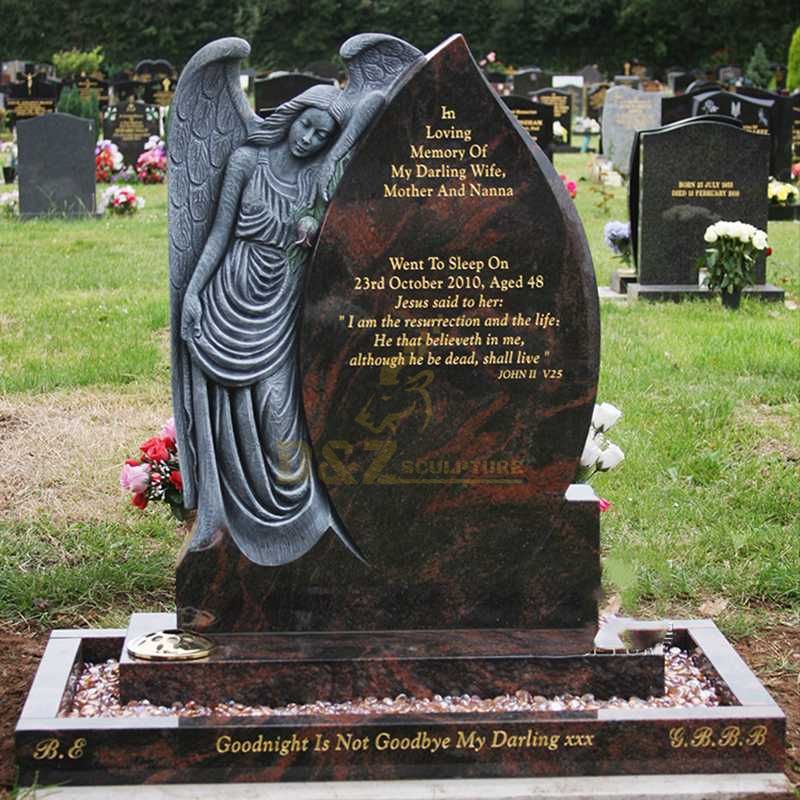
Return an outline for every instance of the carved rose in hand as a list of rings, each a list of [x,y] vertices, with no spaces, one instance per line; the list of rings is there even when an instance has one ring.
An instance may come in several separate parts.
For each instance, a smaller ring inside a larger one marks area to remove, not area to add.
[[[310,216],[304,216],[299,221],[297,225],[297,240],[294,244],[309,248],[313,246],[319,229],[319,224],[316,219]]]

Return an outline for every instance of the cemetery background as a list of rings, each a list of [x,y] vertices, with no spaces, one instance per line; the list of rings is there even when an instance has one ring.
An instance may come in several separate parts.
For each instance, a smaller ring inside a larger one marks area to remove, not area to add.
[[[167,610],[172,603],[174,559],[182,537],[167,514],[151,507],[143,515],[116,491],[119,463],[170,416],[166,260],[166,187],[138,186],[148,205],[134,217],[66,222],[55,220],[0,225],[0,440],[4,444],[0,472],[0,674],[6,687],[0,707],[0,786],[12,783],[10,731],[50,627],[124,625],[132,610]],[[602,304],[602,357],[599,399],[616,403],[626,414],[614,437],[627,453],[624,467],[593,481],[597,491],[613,503],[601,521],[606,600],[609,610],[637,616],[712,616],[742,652],[788,714],[790,777],[800,782],[800,610],[797,479],[800,460],[800,376],[797,303],[800,298],[800,233],[791,222],[771,222],[767,279],[787,291],[786,306],[748,302],[737,316],[711,304]],[[588,181],[580,180],[575,201],[586,231],[601,287],[618,265],[603,243],[603,224],[625,217],[626,189],[610,188],[606,209]],[[576,180],[587,175],[587,155],[556,153],[556,169]]]

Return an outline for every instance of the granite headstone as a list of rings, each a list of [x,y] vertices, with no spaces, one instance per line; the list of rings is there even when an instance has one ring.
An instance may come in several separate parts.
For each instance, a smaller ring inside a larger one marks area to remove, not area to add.
[[[519,96],[528,96],[535,92],[552,86],[552,74],[548,72],[538,69],[530,69],[526,70],[521,70],[514,75],[513,80],[513,93]]]
[[[13,126],[17,121],[43,115],[54,111],[61,89],[61,83],[48,78],[42,73],[19,74],[19,80],[11,83],[7,86],[7,106],[10,122]]]
[[[629,167],[634,138],[637,131],[655,127],[659,124],[661,112],[661,95],[654,93],[648,93],[622,86],[614,86],[609,89],[605,97],[602,118],[602,133],[603,151],[618,172],[625,176],[629,175]]]
[[[559,141],[554,136],[554,147],[555,151],[564,150],[570,150],[572,146],[572,132],[573,96],[570,92],[552,88],[535,91],[530,94],[531,98],[538,102],[549,105],[553,108],[554,123],[559,122],[566,132],[565,138]]]
[[[536,102],[528,98],[515,95],[509,95],[502,98],[504,103],[512,112],[517,120],[552,161],[552,147],[553,107]]]
[[[592,647],[599,585],[597,501],[587,487],[570,488],[584,444],[595,397],[599,359],[598,298],[591,258],[576,210],[553,167],[487,85],[463,38],[457,35],[433,51],[391,99],[350,162],[327,213],[307,275],[301,354],[304,406],[319,471],[337,511],[367,563],[356,559],[330,531],[302,558],[275,568],[247,565],[224,534],[208,548],[186,553],[176,576],[182,619],[214,629],[323,631],[420,629],[553,628],[573,632],[573,644]]]
[[[782,181],[787,181],[791,179],[792,148],[793,104],[797,98],[764,90],[759,88],[742,86],[736,89],[736,94],[760,101],[765,101],[772,104],[769,116],[769,126],[772,148],[770,162],[770,174]],[[756,112],[756,121],[758,116]]]
[[[606,83],[600,83],[588,87],[586,104],[587,108],[587,116],[597,121],[601,121],[605,100],[610,84]]]
[[[82,216],[95,213],[95,159],[94,152],[96,137],[93,121],[66,114],[52,113],[26,120],[20,120],[17,125],[18,146],[19,150],[18,166],[20,214],[23,218],[55,215]]]
[[[255,106],[256,113],[263,117],[269,115],[275,108],[314,86],[323,84],[334,85],[336,80],[299,73],[286,73],[265,78],[256,78],[254,84]]]
[[[159,113],[157,107],[130,98],[127,102],[113,106],[109,109],[104,118],[104,136],[116,144],[123,156],[125,163],[131,166],[135,165],[138,158],[144,150],[144,147],[150,136],[159,134]]]
[[[766,231],[768,209],[764,188],[768,179],[769,143],[766,138],[746,131],[732,119],[712,119],[694,118],[659,129],[640,132],[636,164],[639,179],[630,186],[631,226],[636,228],[634,253],[638,271],[638,283],[628,286],[628,295],[661,299],[698,293],[697,259],[702,255],[705,246],[703,235],[707,226],[719,220],[744,221]],[[763,256],[755,265],[756,285],[765,285],[765,264]]]

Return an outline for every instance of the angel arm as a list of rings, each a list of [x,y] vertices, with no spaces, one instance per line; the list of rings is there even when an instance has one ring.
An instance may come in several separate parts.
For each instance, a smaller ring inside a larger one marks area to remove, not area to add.
[[[336,189],[334,177],[339,164],[349,153],[371,122],[381,110],[385,102],[385,95],[379,91],[374,91],[367,94],[358,104],[348,124],[331,149],[320,171],[319,184],[323,199],[327,204]]]
[[[199,298],[202,291],[216,270],[228,247],[237,217],[242,192],[248,178],[251,174],[257,159],[257,149],[245,146],[236,150],[231,156],[227,166],[214,222],[205,245],[184,296],[181,321],[181,333],[185,341],[199,334],[199,328],[202,311]]]

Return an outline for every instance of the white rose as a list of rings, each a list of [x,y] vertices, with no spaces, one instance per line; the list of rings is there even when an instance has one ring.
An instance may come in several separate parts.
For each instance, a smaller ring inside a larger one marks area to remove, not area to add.
[[[580,465],[586,468],[590,468],[594,466],[601,454],[601,450],[595,438],[590,432],[587,438],[580,460]]]
[[[607,471],[615,467],[624,460],[624,452],[616,444],[609,443],[607,448],[601,452],[600,456],[597,461],[597,469],[600,471]]]
[[[718,233],[713,225],[707,228],[704,235],[704,240],[708,243],[712,244],[716,242],[718,238]]]
[[[720,221],[715,224],[715,227],[719,237],[723,237],[730,236],[732,223],[725,221]]]
[[[622,416],[622,412],[611,403],[603,403],[595,405],[592,418],[592,424],[597,431],[604,432],[608,430],[615,425]]]
[[[760,251],[766,249],[768,245],[768,238],[765,232],[760,230],[756,230],[752,238],[752,243],[755,248]]]

